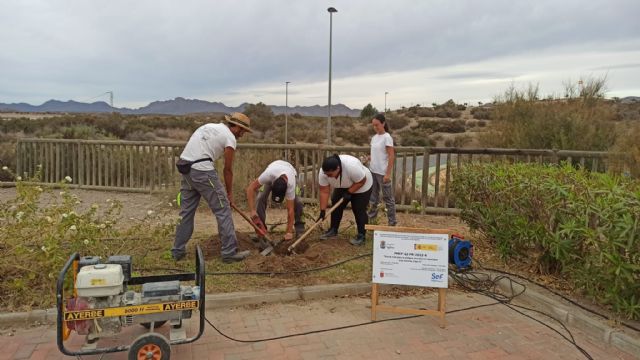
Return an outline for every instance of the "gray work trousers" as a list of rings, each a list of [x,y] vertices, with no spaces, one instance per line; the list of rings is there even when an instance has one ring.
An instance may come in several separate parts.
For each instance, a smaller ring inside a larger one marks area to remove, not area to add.
[[[368,217],[372,219],[376,218],[378,211],[378,206],[380,195],[380,190],[382,190],[382,196],[386,206],[388,221],[388,225],[393,226],[397,224],[396,216],[395,199],[393,186],[391,181],[387,183],[383,183],[384,175],[372,173],[373,179],[372,191],[370,196]]]
[[[272,185],[267,183],[263,185],[256,198],[256,211],[259,217],[266,226],[266,209],[268,200],[270,197]],[[303,209],[303,205],[299,197],[296,195],[294,199],[294,225],[296,237],[304,233],[304,228],[305,224],[302,220]],[[286,198],[284,201],[286,202]]]
[[[192,169],[189,174],[182,175],[180,192],[181,196],[180,213],[181,220],[177,227],[174,245],[172,251],[174,257],[179,256],[184,254],[186,245],[191,237],[194,229],[194,219],[201,197],[205,199],[214,216],[216,217],[221,244],[221,253],[222,257],[235,255],[237,251],[237,240],[234,226],[232,218],[232,212],[225,188],[222,185],[216,170],[202,171]]]

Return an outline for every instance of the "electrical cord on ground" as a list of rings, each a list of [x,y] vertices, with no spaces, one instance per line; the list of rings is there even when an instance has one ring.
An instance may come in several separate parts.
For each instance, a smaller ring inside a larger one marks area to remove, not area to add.
[[[474,261],[482,269],[499,273],[512,276],[519,278],[523,280],[529,281],[560,297],[570,303],[581,308],[582,309],[610,321],[615,320],[603,314],[593,310],[575,301],[552,289],[545,285],[531,280],[517,274],[508,272],[501,270],[483,266],[476,258]],[[624,322],[616,320],[622,325],[636,331],[640,332],[640,328],[634,326]]]
[[[512,300],[526,291],[526,286],[506,276],[499,276],[493,279],[487,274],[480,274],[469,272],[456,272],[450,271],[452,278],[463,288],[469,291],[476,292],[497,301],[494,303],[486,304],[448,311],[445,313],[449,314],[489,306],[501,304],[506,306],[512,310],[545,326],[557,333],[564,339],[570,343],[588,359],[592,359],[589,353],[577,344],[571,332],[563,323],[543,312],[510,303]],[[421,315],[408,316],[361,323],[326,329],[317,330],[268,338],[249,340],[236,339],[225,334],[205,317],[208,324],[222,336],[233,341],[245,343],[251,343],[278,340],[294,337],[339,330],[373,324],[383,322],[409,319],[423,316]],[[515,308],[536,312],[546,316],[558,322],[567,333],[568,337],[546,323],[531,316]],[[495,289],[499,280],[506,279],[510,280],[511,295],[500,294]],[[522,287],[522,291],[516,292],[513,287],[514,282]],[[372,254],[363,254],[356,258],[367,256]],[[343,263],[354,259],[344,259]],[[334,264],[329,267],[338,265]],[[479,275],[486,276],[483,278]]]
[[[498,276],[492,279],[489,274],[479,274],[468,271],[455,272],[450,270],[451,277],[464,289],[481,294],[495,300],[516,312],[547,327],[555,332],[570,343],[588,359],[593,359],[588,352],[577,344],[570,330],[560,321],[541,311],[510,303],[513,299],[526,291],[525,285],[503,275]],[[567,332],[568,337],[548,324],[521,311],[515,308],[522,309],[538,313],[556,321]],[[506,295],[498,293],[493,290],[501,279],[507,279],[510,283],[511,295]],[[513,283],[520,285],[523,289],[517,293],[514,292]],[[482,280],[479,275],[487,277]]]
[[[411,319],[414,318],[421,317],[424,315],[411,315],[409,316],[399,317],[373,321],[365,322],[326,329],[314,330],[306,332],[290,334],[281,336],[251,340],[237,339],[225,334],[214,325],[209,319],[205,317],[205,321],[217,332],[222,336],[232,341],[243,343],[253,343],[271,341],[313,334],[326,332],[346,329],[392,321]],[[488,304],[478,305],[445,312],[448,314],[484,307],[501,304],[498,302]]]
[[[236,275],[272,276],[281,275],[287,275],[300,274],[324,270],[341,265],[345,263],[369,256],[372,256],[372,253],[368,253],[364,254],[361,254],[342,260],[338,262],[314,268],[290,271],[286,271],[278,272],[274,271],[256,272],[206,272],[206,275],[213,276]],[[151,271],[169,271],[184,272],[189,270],[184,269],[174,268],[149,268],[144,270]]]
[[[449,271],[453,279],[464,289],[481,294],[497,301],[496,303],[455,310],[446,312],[447,314],[497,304],[503,304],[512,310],[537,322],[549,328],[573,345],[588,359],[593,359],[584,349],[577,344],[571,332],[562,322],[543,312],[533,309],[510,303],[513,299],[526,291],[526,286],[504,275],[491,279],[490,275],[474,273],[467,271],[457,272]],[[371,253],[357,255],[335,263],[315,268],[282,272],[207,272],[206,274],[211,276],[238,275],[270,276],[299,274],[323,270],[338,266],[347,262],[373,255]],[[375,322],[368,322],[340,327],[295,334],[286,335],[278,337],[254,340],[243,340],[230,337],[220,331],[208,319],[204,318],[220,335],[233,341],[242,342],[258,342],[269,341],[324,332],[331,331],[372,324],[379,322],[408,319],[423,315],[410,316],[383,320]],[[535,318],[516,309],[516,307],[544,315],[558,322],[567,333],[568,337],[542,321]],[[503,279],[509,280],[512,294],[508,296],[495,291],[498,281]],[[484,267],[477,261],[482,269],[515,276],[524,280],[529,280],[518,275],[494,269]],[[152,270],[186,271],[182,269],[169,268],[156,268]],[[513,283],[520,285],[523,289],[517,293],[513,290]],[[553,293],[555,292],[543,285],[539,285]],[[487,277],[482,279],[479,275],[483,275]],[[564,295],[556,294],[566,299]],[[624,324],[629,327],[635,330],[634,327]],[[574,303],[582,308],[584,307],[576,303]],[[605,318],[605,315],[597,314]]]

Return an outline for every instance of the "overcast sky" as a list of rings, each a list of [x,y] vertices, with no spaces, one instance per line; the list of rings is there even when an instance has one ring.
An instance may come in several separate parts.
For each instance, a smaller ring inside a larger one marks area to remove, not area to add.
[[[285,81],[289,81],[289,105],[327,105],[329,58],[329,5],[339,10],[333,16],[332,102],[359,109],[370,102],[382,110],[386,93],[388,108],[445,101],[451,97],[458,102],[486,101],[501,93],[512,83],[517,87],[538,83],[543,94],[562,93],[563,83],[585,77],[607,76],[608,96],[640,96],[640,0],[548,0],[528,1],[500,0],[388,0],[283,1],[267,0],[147,0],[40,0],[5,0],[0,5],[0,103],[25,102],[38,105],[49,99],[90,102],[109,99],[103,92],[114,91],[114,107],[141,107],[152,101],[181,97],[217,101],[234,106],[243,102],[285,105]]]

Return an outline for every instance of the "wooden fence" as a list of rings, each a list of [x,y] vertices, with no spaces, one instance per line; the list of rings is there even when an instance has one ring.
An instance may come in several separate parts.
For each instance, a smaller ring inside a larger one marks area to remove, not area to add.
[[[179,189],[180,175],[174,168],[185,143],[42,139],[20,139],[17,144],[17,173],[25,178],[45,183],[57,183],[69,175],[75,188],[144,192],[165,191],[175,192]],[[564,161],[596,171],[620,171],[626,167],[622,159],[603,152],[544,150],[405,147],[396,147],[396,166],[392,180],[396,193],[396,202],[399,210],[413,210],[421,212],[458,213],[451,192],[452,171],[467,163],[497,161],[555,163]],[[316,202],[318,197],[317,175],[323,159],[332,153],[349,154],[362,158],[369,154],[369,147],[357,147],[309,145],[256,144],[239,144],[235,157],[234,174],[234,198],[241,200],[244,196],[244,188],[272,161],[279,159],[288,159],[297,169],[299,176],[298,182],[303,188],[305,201]]]

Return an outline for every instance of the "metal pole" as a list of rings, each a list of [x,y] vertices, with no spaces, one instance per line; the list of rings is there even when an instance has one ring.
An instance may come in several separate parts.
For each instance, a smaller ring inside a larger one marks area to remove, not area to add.
[[[291,82],[287,81],[285,84],[286,86],[285,105],[285,145],[288,144],[288,84]]]
[[[326,10],[330,13],[330,32],[329,55],[329,75],[328,98],[328,111],[327,132],[327,144],[331,146],[331,102],[332,68],[332,14],[337,11],[335,8],[331,7]]]
[[[385,98],[384,105],[385,103],[384,108],[384,112],[386,115],[387,109],[387,96],[388,92],[385,92]]]

